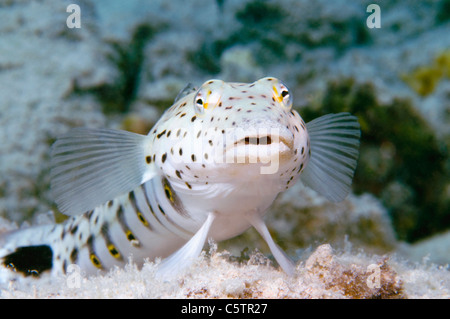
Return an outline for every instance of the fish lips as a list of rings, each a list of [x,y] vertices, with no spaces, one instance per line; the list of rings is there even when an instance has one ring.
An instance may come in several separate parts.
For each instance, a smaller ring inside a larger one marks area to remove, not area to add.
[[[253,163],[266,164],[272,162],[277,162],[281,163],[290,157],[293,152],[294,144],[293,139],[274,134],[265,134],[261,135],[248,135],[235,141],[235,142],[225,148],[225,156],[227,163],[247,163],[251,164]]]

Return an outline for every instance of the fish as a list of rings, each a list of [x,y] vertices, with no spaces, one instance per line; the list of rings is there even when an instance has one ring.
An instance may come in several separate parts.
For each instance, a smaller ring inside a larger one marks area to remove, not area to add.
[[[295,275],[295,263],[274,241],[263,219],[277,196],[291,187],[299,180],[332,202],[342,201],[349,194],[358,158],[361,132],[357,117],[347,113],[327,114],[306,123],[293,107],[293,94],[285,84],[275,77],[266,77],[251,83],[226,82],[214,79],[205,82],[197,89],[187,88],[180,93],[171,107],[167,109],[147,135],[112,129],[74,128],[56,140],[51,149],[51,192],[59,211],[69,216],[64,223],[35,226],[0,234],[0,261],[3,266],[25,276],[38,277],[45,272],[53,276],[67,273],[69,265],[76,264],[88,275],[103,273],[116,266],[123,267],[131,260],[141,267],[145,260],[160,260],[155,276],[170,278],[188,268],[198,257],[208,239],[218,242],[237,236],[253,226],[266,242],[279,266],[289,275]]]

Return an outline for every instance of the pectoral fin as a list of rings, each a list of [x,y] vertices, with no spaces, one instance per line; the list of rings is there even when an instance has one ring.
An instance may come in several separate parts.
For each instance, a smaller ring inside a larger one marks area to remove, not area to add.
[[[311,157],[301,176],[303,183],[321,194],[331,201],[336,202],[342,201],[349,193],[359,153],[360,127],[356,117],[346,113],[340,113],[336,114],[329,114],[318,118],[306,124],[310,139]]]
[[[151,160],[151,145],[147,136],[124,131],[107,129],[96,129],[76,128],[56,141],[52,146],[51,159],[51,191],[59,210],[68,215],[77,215],[92,209],[124,193],[131,191],[141,184],[149,180],[156,175],[156,170]]]

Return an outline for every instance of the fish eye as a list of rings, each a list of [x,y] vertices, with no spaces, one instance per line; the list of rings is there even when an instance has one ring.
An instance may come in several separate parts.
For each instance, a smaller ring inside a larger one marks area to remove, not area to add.
[[[194,98],[194,108],[196,113],[199,114],[204,114],[205,110],[204,106],[205,102],[204,101],[204,97],[202,96],[201,95],[202,92],[199,91]]]
[[[197,92],[194,97],[193,103],[195,111],[197,115],[201,115],[205,113],[205,110],[209,110],[212,109],[219,104],[223,90],[224,82],[219,80],[211,80],[204,83],[200,89]]]
[[[281,103],[282,103],[283,107],[289,110],[292,108],[293,102],[293,98],[290,92],[290,91],[286,85],[280,81],[273,87],[274,91],[275,99]]]

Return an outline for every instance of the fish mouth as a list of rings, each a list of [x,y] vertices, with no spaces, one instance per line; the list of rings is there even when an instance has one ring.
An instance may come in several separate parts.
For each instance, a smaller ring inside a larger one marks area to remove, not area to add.
[[[293,139],[273,134],[266,134],[262,135],[248,135],[236,141],[229,147],[226,148],[226,156],[228,163],[231,158],[235,159],[237,163],[267,163],[275,161],[279,162],[289,157],[294,147],[294,143]]]
[[[290,150],[293,148],[293,141],[280,136],[268,135],[265,135],[261,136],[247,136],[239,140],[234,143],[235,146],[244,145],[270,145],[280,143],[284,145]]]

